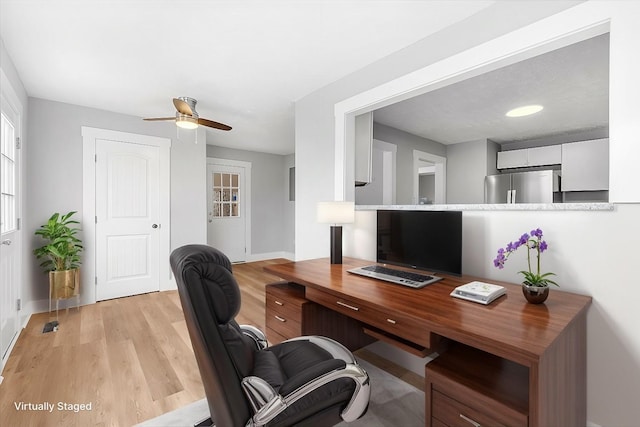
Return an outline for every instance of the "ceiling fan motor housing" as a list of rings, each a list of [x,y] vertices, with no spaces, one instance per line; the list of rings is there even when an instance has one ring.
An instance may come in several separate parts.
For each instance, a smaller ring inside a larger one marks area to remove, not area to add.
[[[196,108],[197,100],[193,98],[187,97],[179,97],[177,98],[183,101],[188,105],[191,110],[191,115],[198,117],[198,113],[196,112]]]

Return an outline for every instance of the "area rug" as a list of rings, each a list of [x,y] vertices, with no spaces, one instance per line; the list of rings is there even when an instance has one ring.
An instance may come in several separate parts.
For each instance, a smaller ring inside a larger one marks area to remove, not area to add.
[[[368,373],[371,381],[371,397],[368,411],[364,416],[355,422],[337,424],[341,427],[394,427],[401,426],[405,427],[424,426],[424,393],[412,386],[369,363],[365,361],[358,361]],[[206,400],[202,399],[186,406],[152,419],[137,425],[137,427],[190,427],[208,416],[208,406]]]

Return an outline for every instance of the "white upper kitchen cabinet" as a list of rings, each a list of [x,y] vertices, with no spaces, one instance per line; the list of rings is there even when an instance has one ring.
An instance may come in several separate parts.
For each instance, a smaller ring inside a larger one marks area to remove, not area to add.
[[[553,145],[549,146],[537,147],[532,148],[504,151],[498,152],[497,163],[497,169],[503,169],[518,168],[540,166],[559,165],[562,160],[562,153],[560,145]]]
[[[497,153],[497,168],[500,169],[516,168],[521,167],[528,167],[528,157],[526,149],[519,150],[501,151]]]
[[[556,165],[561,164],[562,160],[562,151],[560,145],[550,145],[552,146],[547,146],[531,148],[527,149],[528,159],[528,166],[539,166]]]
[[[562,144],[562,191],[600,191],[609,189],[609,138],[600,139]]]

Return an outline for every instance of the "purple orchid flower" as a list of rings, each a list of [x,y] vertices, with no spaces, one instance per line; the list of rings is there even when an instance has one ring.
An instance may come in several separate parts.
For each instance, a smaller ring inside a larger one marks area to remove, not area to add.
[[[539,286],[547,286],[550,284],[558,285],[554,281],[548,278],[554,273],[550,273],[540,274],[540,255],[548,249],[548,245],[546,241],[542,240],[543,232],[540,228],[536,228],[527,233],[522,234],[519,239],[513,242],[509,242],[504,248],[499,248],[496,257],[493,261],[494,266],[499,269],[503,269],[507,258],[521,246],[527,246],[527,255],[528,271],[520,271],[525,277],[525,283],[530,285]],[[535,263],[532,263],[530,250],[535,250],[534,254],[536,255]],[[532,270],[532,264],[537,267],[535,274]]]

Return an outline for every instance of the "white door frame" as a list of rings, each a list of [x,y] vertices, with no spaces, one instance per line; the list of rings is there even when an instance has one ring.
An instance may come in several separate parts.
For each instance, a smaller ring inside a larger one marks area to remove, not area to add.
[[[160,200],[161,210],[166,212],[160,220],[163,225],[159,240],[160,250],[159,277],[160,281],[159,287],[160,291],[173,289],[170,279],[169,257],[170,253],[170,155],[171,139],[131,133],[81,126],[83,141],[83,208],[81,221],[83,233],[83,260],[81,268],[81,283],[83,283],[81,294],[81,304],[96,303],[96,229],[95,225],[96,211],[95,177],[96,169],[96,139],[103,139],[129,143],[132,139],[141,144],[159,147],[161,153],[159,168],[167,173],[161,174],[160,193]],[[163,256],[166,262],[162,262]]]
[[[419,204],[419,181],[420,169],[425,161],[434,164],[435,172],[435,185],[434,204],[446,204],[446,158],[437,155],[413,149],[413,204]]]
[[[245,190],[244,194],[246,199],[245,202],[245,248],[246,246],[245,260],[251,259],[252,250],[251,247],[251,171],[252,163],[250,162],[235,160],[207,157],[206,165],[229,166],[241,167],[245,169]],[[210,195],[209,190],[211,189],[207,188],[207,199]],[[207,228],[207,237],[208,235],[208,226]],[[208,208],[208,202],[207,204],[207,210]]]
[[[398,145],[375,139],[373,141],[373,148],[382,152],[383,157],[382,161],[383,165],[382,176],[383,181],[382,188],[382,205],[396,205],[396,199],[397,190],[396,185],[396,169],[397,147]]]
[[[22,308],[17,310],[16,326],[17,330],[15,336],[7,349],[4,359],[0,353],[0,371],[1,373],[17,341],[20,331],[26,324],[29,319],[31,308],[24,310],[25,306],[25,302],[22,298],[23,292],[22,286],[24,274],[23,273],[23,249],[25,237],[24,237],[22,221],[23,205],[25,199],[24,194],[26,190],[25,181],[25,174],[24,159],[22,155],[24,151],[24,139],[22,134],[23,128],[24,110],[22,104],[9,80],[2,69],[0,69],[0,93],[3,101],[13,110],[16,115],[15,130],[15,135],[20,138],[20,146],[16,151],[16,162],[18,166],[17,175],[15,176],[17,189],[16,212],[17,228],[15,232],[15,240],[11,243],[15,252],[17,261],[15,266],[16,270],[17,280],[16,293],[15,297],[21,301]]]
[[[605,33],[609,31],[609,21],[617,12],[615,2],[586,2],[572,8],[498,37],[357,94],[334,105],[335,125],[334,129],[335,143],[334,196],[335,200],[354,200],[355,116],[360,115],[493,70]]]

